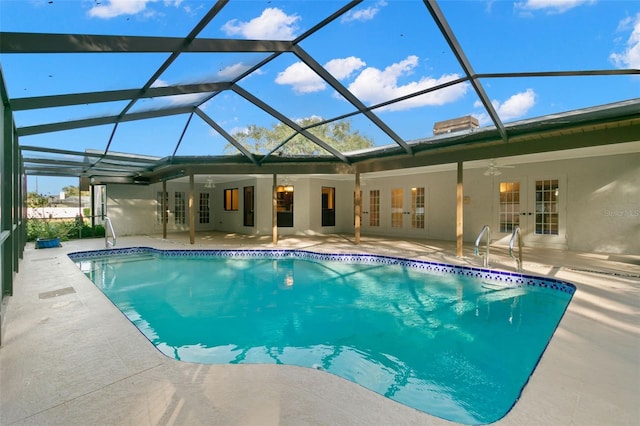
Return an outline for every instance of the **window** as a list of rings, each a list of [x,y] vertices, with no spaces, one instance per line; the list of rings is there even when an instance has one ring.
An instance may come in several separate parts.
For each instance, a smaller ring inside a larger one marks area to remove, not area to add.
[[[322,187],[322,198],[321,202],[322,208],[322,226],[335,226],[335,188],[331,187]]]
[[[536,183],[536,207],[535,234],[558,235],[559,229],[559,214],[558,207],[559,189],[558,180],[538,180]]]
[[[156,219],[158,224],[168,223],[168,192],[158,191],[156,198]],[[163,209],[163,193],[164,195],[164,212]],[[164,222],[163,220],[164,217]]]
[[[403,227],[403,189],[392,189],[391,194],[391,227]]]
[[[224,189],[224,211],[238,211],[238,188],[231,189]]]
[[[424,229],[425,225],[425,187],[419,188],[411,188],[412,199],[411,218],[412,228]]]
[[[369,196],[369,226],[375,227],[380,226],[380,190],[371,190]]]
[[[175,204],[174,209],[175,209],[174,222],[176,224],[185,224],[186,215],[186,211],[185,192],[175,192],[174,197]]]
[[[512,232],[520,223],[520,182],[501,182],[500,185],[499,227],[501,232],[506,233]]]
[[[199,202],[199,224],[208,224],[210,221],[210,209],[209,205],[210,193],[200,193]]]

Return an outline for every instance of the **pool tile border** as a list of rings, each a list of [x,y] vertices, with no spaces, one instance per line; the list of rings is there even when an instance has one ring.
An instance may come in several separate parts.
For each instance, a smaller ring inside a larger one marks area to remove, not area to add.
[[[185,257],[189,256],[202,257],[262,258],[292,258],[322,261],[337,261],[349,263],[394,264],[428,272],[450,274],[473,277],[513,286],[529,286],[560,291],[573,295],[576,290],[575,284],[549,277],[536,276],[513,272],[499,271],[475,267],[463,266],[434,262],[371,254],[354,254],[320,253],[306,250],[292,249],[257,249],[253,250],[243,249],[178,250],[162,250],[149,247],[133,247],[129,248],[121,248],[74,252],[67,254],[72,261],[79,261],[107,256],[145,254],[153,254],[163,257]]]

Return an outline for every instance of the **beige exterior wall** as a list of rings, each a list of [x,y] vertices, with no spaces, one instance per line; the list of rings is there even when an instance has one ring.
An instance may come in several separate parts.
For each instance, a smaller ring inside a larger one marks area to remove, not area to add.
[[[499,233],[499,182],[520,181],[524,197],[528,189],[529,203],[522,207],[521,227],[525,232],[525,245],[608,253],[640,253],[640,152],[624,154],[521,163],[516,158],[500,160],[500,164],[512,164],[513,168],[501,168],[501,176],[485,176],[483,167],[464,169],[464,241],[471,245],[484,224],[491,227],[493,244],[508,244],[510,233]],[[393,176],[362,175],[363,206],[362,234],[455,241],[456,173],[454,165],[415,170],[407,169]],[[278,228],[279,235],[350,233],[354,231],[353,208],[354,177],[308,177],[299,175],[286,178],[294,187],[294,228]],[[207,225],[198,224],[197,229],[250,234],[270,235],[272,231],[272,175],[219,183],[211,190],[211,223]],[[148,186],[110,185],[107,190],[108,211],[118,235],[162,233],[162,225],[156,221],[156,193],[162,189],[161,183]],[[542,179],[559,179],[560,233],[556,236],[534,235],[532,222],[535,215],[535,181]],[[424,229],[412,229],[409,214],[403,215],[404,225],[398,229],[391,226],[391,190],[401,188],[405,197],[403,211],[410,211],[411,187],[425,187],[426,219]],[[324,185],[336,189],[336,226],[321,227],[321,190]],[[173,218],[175,191],[184,191],[188,201],[189,183],[168,182],[170,216],[167,232],[188,231],[189,211],[184,225],[175,225]],[[243,226],[243,190],[244,186],[255,186],[255,222],[253,227]],[[380,227],[369,227],[369,192],[375,189],[380,190]],[[222,198],[224,189],[238,188],[239,204],[237,211],[224,211]],[[196,208],[203,184],[196,183]]]

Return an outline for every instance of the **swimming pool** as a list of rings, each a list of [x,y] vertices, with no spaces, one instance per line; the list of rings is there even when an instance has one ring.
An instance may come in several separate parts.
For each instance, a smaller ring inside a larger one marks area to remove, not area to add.
[[[177,360],[213,364],[270,363],[304,366],[335,374],[418,410],[456,422],[471,424],[494,422],[504,416],[517,401],[576,290],[572,284],[553,279],[375,255],[349,254],[335,255],[299,250],[159,250],[142,247],[71,253],[70,258],[162,353]]]

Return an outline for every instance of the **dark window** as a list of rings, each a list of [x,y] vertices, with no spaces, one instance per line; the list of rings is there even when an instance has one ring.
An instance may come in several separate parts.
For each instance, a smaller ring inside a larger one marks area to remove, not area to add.
[[[231,189],[224,189],[224,211],[238,211],[238,188]]]

